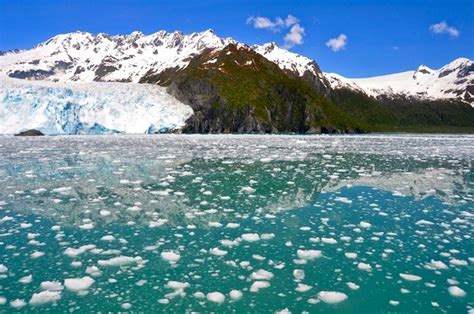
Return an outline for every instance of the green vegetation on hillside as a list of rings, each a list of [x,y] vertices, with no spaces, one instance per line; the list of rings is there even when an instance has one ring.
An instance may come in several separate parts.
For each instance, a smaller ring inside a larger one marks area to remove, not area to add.
[[[168,87],[168,91],[177,98],[193,108],[194,114],[186,123],[184,132],[213,133],[261,133],[294,132],[300,133],[373,132],[474,132],[474,109],[468,104],[458,101],[424,101],[409,98],[381,99],[371,98],[365,94],[346,89],[332,90],[327,98],[318,94],[308,81],[285,72],[277,65],[245,46],[236,46],[232,44],[221,50],[207,50],[192,59],[185,69],[170,69],[158,74],[149,73],[140,82],[145,83],[153,83]]]

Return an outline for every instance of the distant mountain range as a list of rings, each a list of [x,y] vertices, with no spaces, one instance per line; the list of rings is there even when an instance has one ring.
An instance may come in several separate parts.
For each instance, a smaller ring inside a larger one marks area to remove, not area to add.
[[[182,131],[187,132],[230,132],[234,133],[265,132],[331,133],[377,131],[451,131],[472,132],[474,128],[474,61],[464,58],[458,58],[437,71],[421,65],[417,70],[376,77],[352,79],[333,73],[324,73],[314,60],[279,47],[274,43],[250,46],[228,38],[220,38],[211,29],[203,32],[188,34],[162,31],[146,36],[139,32],[123,35],[92,34],[81,32],[58,35],[29,50],[17,50],[0,54],[0,133],[14,133],[30,129],[37,129],[46,134],[133,133]],[[134,97],[124,97],[123,89],[133,91]],[[158,85],[156,91],[149,92],[149,84]]]

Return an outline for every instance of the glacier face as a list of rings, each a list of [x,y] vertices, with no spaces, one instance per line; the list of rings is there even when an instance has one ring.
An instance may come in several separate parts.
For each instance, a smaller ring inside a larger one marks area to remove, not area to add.
[[[1,77],[0,82],[0,134],[11,134],[30,129],[36,129],[48,135],[77,134],[145,133],[165,132],[181,128],[194,111],[188,106],[180,102],[167,93],[164,87],[146,84],[124,83],[58,83],[43,81],[31,81]]]

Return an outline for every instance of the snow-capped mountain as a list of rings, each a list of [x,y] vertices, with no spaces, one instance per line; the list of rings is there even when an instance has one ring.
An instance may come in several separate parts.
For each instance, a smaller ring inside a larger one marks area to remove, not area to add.
[[[151,133],[184,128],[192,121],[199,121],[199,127],[209,125],[205,118],[212,116],[215,130],[246,130],[257,133],[260,129],[288,131],[289,124],[277,122],[277,116],[289,108],[312,108],[309,112],[323,112],[316,94],[323,95],[335,105],[345,100],[333,90],[346,88],[382,100],[387,98],[434,99],[454,99],[474,106],[474,61],[464,58],[458,59],[436,71],[423,65],[415,71],[362,79],[350,79],[334,73],[323,73],[314,60],[279,47],[274,43],[250,46],[228,38],[220,38],[211,30],[189,34],[161,31],[148,35],[137,32],[126,35],[94,34],[79,32],[58,35],[28,50],[16,50],[0,53],[0,133],[12,134],[28,129],[37,129],[46,134],[123,133]],[[347,107],[336,107],[322,115],[325,125],[319,125],[303,114],[293,124],[300,126],[299,130],[311,125],[310,130],[345,130],[357,128],[357,123],[350,122],[351,112],[344,113]],[[236,96],[245,94],[252,87],[244,85],[251,81],[253,86],[259,86],[246,104],[238,104],[246,109],[226,105],[246,98]],[[200,73],[190,85],[182,84],[194,66],[192,62],[197,63]],[[219,102],[223,106],[219,115],[212,111],[203,114],[203,102],[210,106]],[[180,91],[188,96],[179,101],[169,94],[178,95],[177,90],[184,85],[191,88]],[[349,114],[345,123],[334,127],[334,121],[342,121],[338,116]],[[218,81],[211,82],[210,77],[216,78],[215,71],[225,73]],[[257,71],[260,82],[242,77],[243,73],[254,78]],[[272,113],[267,107],[281,104],[282,108]],[[287,86],[283,78],[292,78],[293,87]],[[221,56],[217,65],[217,61],[202,56]],[[272,101],[266,104],[267,95],[273,95]],[[252,108],[257,104],[266,108]],[[278,84],[269,77],[278,78]],[[247,65],[253,72],[247,73]],[[307,82],[313,88],[309,92]],[[169,78],[161,82],[160,77]],[[201,59],[207,62],[199,65]],[[257,60],[261,67],[254,65]],[[178,77],[182,81],[172,81]]]
[[[170,32],[162,31],[146,36],[139,32],[134,32],[128,35],[121,35],[111,36],[103,33],[96,35],[84,32],[77,32],[58,35],[37,46],[30,50],[9,53],[0,57],[0,73],[14,78],[27,79],[43,79],[55,81],[78,81],[82,82],[103,81],[137,82],[146,72],[153,71],[157,73],[169,68],[181,68],[186,66],[192,58],[207,48],[222,48],[235,41],[229,38],[220,38],[211,29],[203,32],[186,35],[181,32]]]
[[[318,91],[323,92],[328,89],[329,89],[330,85],[319,66],[314,60],[279,47],[276,43],[272,42],[261,45],[254,45],[252,49],[270,61],[274,62],[282,69],[291,72],[317,86]]]
[[[331,73],[324,73],[330,82],[333,89],[346,88],[357,91],[361,91],[372,97],[395,97],[399,96],[426,99],[454,99],[461,100],[474,105],[474,62],[466,58],[459,58],[437,70],[432,69],[422,64],[417,70],[381,76],[374,77],[353,79],[345,78],[337,74]]]

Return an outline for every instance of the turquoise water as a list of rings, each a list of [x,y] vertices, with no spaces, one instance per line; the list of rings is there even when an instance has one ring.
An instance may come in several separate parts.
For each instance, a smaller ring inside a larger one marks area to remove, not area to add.
[[[0,138],[0,302],[0,312],[132,311],[139,312],[289,312],[400,313],[468,313],[474,306],[474,250],[472,157],[474,153],[474,136],[426,136],[404,135],[365,136],[208,136],[165,135],[161,136],[102,136],[96,137]]]

